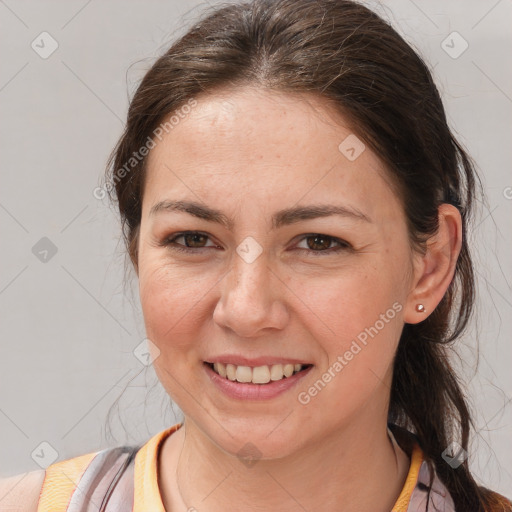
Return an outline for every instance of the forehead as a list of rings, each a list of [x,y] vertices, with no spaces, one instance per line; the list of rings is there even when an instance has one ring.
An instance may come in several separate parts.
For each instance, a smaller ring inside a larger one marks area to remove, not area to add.
[[[278,197],[284,202],[296,203],[301,200],[343,198],[364,207],[369,216],[379,203],[374,196],[378,195],[389,204],[390,196],[394,195],[387,185],[388,179],[383,165],[376,155],[357,138],[347,121],[324,99],[311,94],[286,93],[246,88],[197,97],[197,103],[186,115],[174,117],[175,123],[150,152],[148,159],[144,203],[165,199],[170,195],[204,200],[216,198],[216,203],[231,200],[250,202],[272,201]],[[144,204],[146,215],[151,205]]]
[[[306,152],[313,156],[322,157],[324,147],[342,139],[352,132],[347,123],[326,100],[315,95],[302,93],[287,93],[246,87],[239,89],[225,90],[201,96],[196,100],[196,105],[185,114],[174,116],[173,126],[164,135],[163,140],[151,154],[150,159],[165,151],[166,141],[168,149],[173,142],[177,150],[187,148],[195,151],[187,156],[200,156],[218,149],[220,153],[228,145],[232,158],[243,152],[244,162],[248,156],[251,160],[266,160],[282,154],[287,160],[296,161]]]

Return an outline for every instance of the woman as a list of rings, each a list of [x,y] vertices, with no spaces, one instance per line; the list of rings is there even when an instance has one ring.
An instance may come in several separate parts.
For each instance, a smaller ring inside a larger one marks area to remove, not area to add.
[[[472,312],[474,276],[466,237],[478,180],[470,160],[449,130],[439,94],[423,61],[388,24],[362,5],[346,0],[258,0],[218,8],[202,19],[163,55],[144,77],[130,105],[126,130],[112,155],[107,187],[118,201],[127,248],[139,280],[140,296],[153,364],[163,386],[184,413],[184,421],[157,434],[144,445],[104,450],[51,465],[44,479],[25,485],[27,510],[221,511],[447,511],[467,512],[512,510],[511,501],[478,485],[468,469],[467,452],[471,420],[462,391],[447,358],[446,347],[461,336]]]

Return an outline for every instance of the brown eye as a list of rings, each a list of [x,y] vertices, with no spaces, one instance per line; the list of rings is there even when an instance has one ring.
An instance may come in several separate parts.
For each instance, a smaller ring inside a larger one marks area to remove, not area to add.
[[[185,245],[192,248],[197,247],[204,247],[203,243],[204,244],[208,238],[207,236],[199,233],[193,233],[189,234],[185,234],[181,236],[185,239]]]
[[[308,242],[307,243],[308,247],[313,250],[329,249],[330,244],[331,246],[332,239],[326,236],[322,235],[311,236],[307,237]]]
[[[304,235],[300,242],[301,243],[305,241],[307,247],[300,247],[308,252],[307,253],[315,256],[318,255],[330,254],[345,250],[351,250],[352,246],[347,242],[343,240],[330,236],[318,233]],[[330,247],[333,242],[337,246]]]
[[[307,247],[300,248],[300,250],[305,250],[307,255],[318,256],[333,254],[343,250],[348,251],[353,250],[352,245],[345,241],[331,236],[317,233],[303,235],[300,243],[306,241]],[[184,232],[180,233],[176,233],[164,240],[160,245],[167,247],[172,250],[181,252],[198,253],[200,249],[219,248],[215,244],[211,245],[205,245],[210,238],[209,236],[200,232]],[[178,243],[177,241],[183,238],[184,243]],[[336,246],[331,247],[332,243]]]
[[[210,237],[205,234],[198,232],[184,232],[180,233],[177,233],[166,238],[160,245],[164,246],[176,251],[187,252],[194,253],[198,249],[218,247],[214,245],[205,245],[210,238]],[[184,243],[177,243],[178,239],[183,239]]]

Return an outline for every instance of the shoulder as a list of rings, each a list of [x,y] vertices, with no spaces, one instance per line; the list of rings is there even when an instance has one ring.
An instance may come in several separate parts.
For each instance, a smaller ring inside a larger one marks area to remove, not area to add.
[[[16,512],[36,512],[37,510],[40,493],[45,477],[45,470],[37,470],[5,478],[0,478],[0,510]]]
[[[91,453],[54,463],[44,469],[29,472],[6,478],[0,478],[0,511],[11,512],[38,512],[38,507],[44,510],[66,510],[61,506],[71,495],[75,488],[75,484],[98,452]]]

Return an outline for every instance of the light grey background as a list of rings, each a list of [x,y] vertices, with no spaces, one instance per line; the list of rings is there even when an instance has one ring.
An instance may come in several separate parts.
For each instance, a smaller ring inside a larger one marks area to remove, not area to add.
[[[0,477],[38,469],[36,453],[61,460],[119,444],[141,442],[180,419],[179,408],[171,405],[152,368],[141,363],[132,353],[145,337],[136,281],[131,278],[123,285],[124,256],[117,217],[105,200],[96,199],[92,192],[100,183],[106,159],[122,131],[128,103],[139,79],[172,38],[183,33],[207,3],[192,1],[44,1],[0,0],[0,66],[1,164],[0,213],[1,238],[0,293],[1,322],[0,327]],[[483,483],[512,497],[511,316],[511,222],[512,198],[511,156],[512,68],[510,60],[512,3],[508,0],[436,1],[391,0],[384,6],[371,2],[425,57],[435,72],[451,125],[477,162],[483,177],[489,204],[481,204],[473,236],[479,286],[478,314],[469,334],[458,347],[462,357],[454,363],[463,370],[479,433],[473,440],[469,456],[473,470]],[[58,252],[43,263],[32,251],[43,236],[52,241]],[[125,388],[111,423],[114,438],[106,437],[106,414]],[[38,43],[40,52],[51,48],[46,31],[58,42],[58,49],[44,60],[30,45]],[[478,369],[475,338],[481,339]],[[470,46],[457,58],[452,57],[466,44]]]

